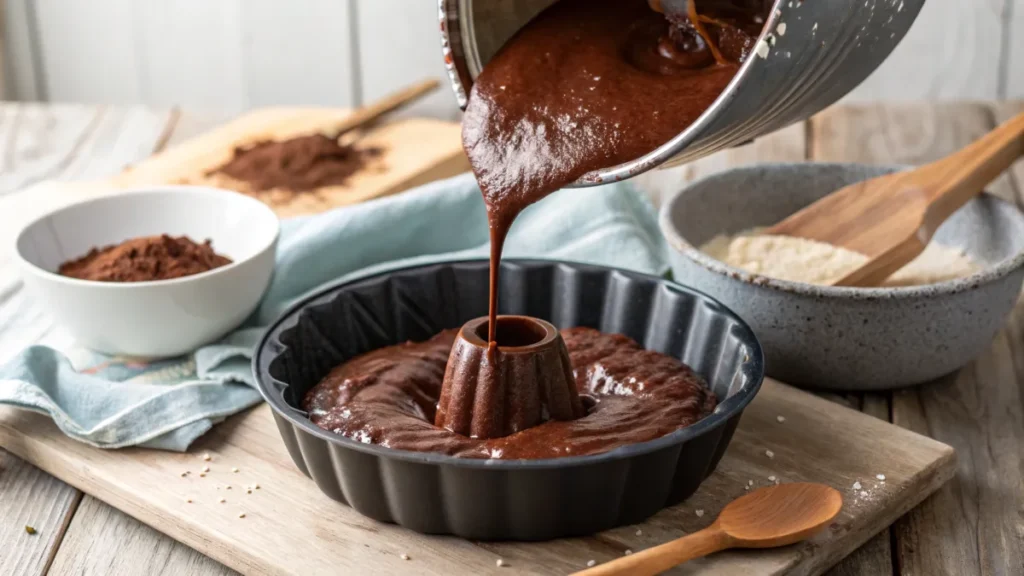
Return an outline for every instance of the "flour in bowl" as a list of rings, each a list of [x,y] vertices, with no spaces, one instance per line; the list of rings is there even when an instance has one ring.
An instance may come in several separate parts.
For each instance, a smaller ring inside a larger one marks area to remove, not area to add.
[[[868,261],[867,257],[859,253],[824,243],[801,238],[761,234],[763,229],[755,229],[732,236],[717,236],[700,248],[706,254],[730,265],[760,275],[791,281],[823,285],[832,284]],[[965,255],[962,250],[932,242],[921,255],[888,279],[883,285],[889,287],[931,284],[967,276],[980,270],[980,266]]]

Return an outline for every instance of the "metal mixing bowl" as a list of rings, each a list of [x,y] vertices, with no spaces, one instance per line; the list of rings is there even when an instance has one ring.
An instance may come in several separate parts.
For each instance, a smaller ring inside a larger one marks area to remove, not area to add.
[[[591,186],[630,178],[653,168],[678,165],[745,142],[803,120],[834,103],[858,85],[885,60],[912,25],[925,0],[777,0],[760,39],[770,45],[767,58],[752,54],[717,100],[690,127],[660,147],[637,160],[584,175],[573,186]],[[465,109],[474,78],[514,33],[556,0],[439,0],[443,54],[459,105]]]

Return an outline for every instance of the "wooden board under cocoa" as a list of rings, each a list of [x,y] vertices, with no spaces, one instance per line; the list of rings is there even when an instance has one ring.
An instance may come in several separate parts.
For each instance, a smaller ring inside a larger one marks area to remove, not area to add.
[[[315,213],[392,194],[467,171],[470,167],[461,145],[461,129],[458,123],[422,118],[408,118],[384,122],[346,136],[343,141],[354,141],[358,148],[378,148],[382,152],[342,185],[301,192],[274,190],[252,194],[269,205],[282,217]],[[292,108],[270,108],[255,111],[197,137],[170,148],[147,159],[108,181],[109,185],[118,189],[167,184],[187,184],[208,185],[241,190],[245,188],[244,183],[208,173],[230,160],[236,148],[264,140],[280,140],[311,133],[329,133],[351,112],[340,109]]]
[[[686,503],[664,510],[643,524],[623,527],[592,536],[541,543],[472,542],[452,537],[425,536],[399,527],[373,521],[323,495],[291,462],[266,404],[219,424],[186,454],[137,449],[110,451],[96,449],[65,437],[44,415],[0,407],[0,445],[72,485],[245,574],[415,574],[494,573],[564,574],[586,567],[588,561],[602,562],[707,527],[726,503],[750,490],[773,482],[820,481],[841,490],[845,508],[835,523],[811,541],[777,550],[727,552],[687,564],[673,572],[681,574],[808,575],[823,572],[931,494],[954,474],[954,452],[949,446],[783,384],[768,381],[745,413],[731,444],[717,470]],[[197,474],[205,465],[211,468],[204,478]],[[507,567],[495,566],[501,558]]]

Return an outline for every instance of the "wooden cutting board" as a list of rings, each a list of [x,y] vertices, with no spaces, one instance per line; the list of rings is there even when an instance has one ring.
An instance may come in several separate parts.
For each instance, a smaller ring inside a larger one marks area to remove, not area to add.
[[[812,541],[779,550],[726,552],[674,570],[678,574],[804,575],[823,572],[932,493],[954,474],[954,451],[949,446],[785,385],[768,380],[746,413],[718,469],[687,502],[663,511],[643,524],[619,528],[590,537],[539,543],[476,543],[452,537],[428,537],[395,526],[375,522],[324,496],[291,462],[266,404],[219,424],[186,454],[136,449],[102,451],[66,438],[42,415],[0,407],[0,445],[46,471],[233,568],[247,574],[416,574],[497,573],[565,574],[585,567],[589,560],[601,562],[663,542],[709,525],[724,505],[747,490],[774,482],[812,481],[830,484],[842,492],[845,504],[839,520]],[[198,475],[204,466],[211,468],[204,478]],[[501,558],[507,567],[495,566]]]
[[[149,157],[112,178],[90,181],[46,181],[18,193],[5,196],[0,214],[0,247],[10,246],[21,227],[36,218],[63,205],[136,187],[181,183],[208,183],[202,175],[231,158],[234,147],[262,139],[283,139],[297,135],[330,130],[350,115],[349,110],[322,108],[268,108],[254,111],[196,137]],[[306,194],[288,195],[270,193],[258,195],[282,217],[321,212],[333,208],[394,194],[420,185],[469,171],[469,163],[462,148],[460,124],[432,119],[410,118],[381,123],[358,136],[358,146],[379,147],[383,153],[364,170],[354,175],[346,185]],[[6,250],[0,250],[0,263],[7,257]]]
[[[461,144],[461,129],[458,123],[422,118],[408,118],[382,123],[362,132],[349,135],[344,140],[354,140],[358,148],[378,148],[381,152],[343,185],[297,193],[274,191],[253,194],[273,208],[282,217],[314,213],[400,192],[419,185],[458,174],[470,169]],[[221,176],[206,176],[208,172],[218,167],[231,158],[236,147],[262,140],[280,140],[311,133],[330,131],[350,114],[349,110],[322,108],[268,108],[254,111],[213,130],[146,159],[105,183],[116,189],[176,183],[213,185],[238,190],[243,185]]]

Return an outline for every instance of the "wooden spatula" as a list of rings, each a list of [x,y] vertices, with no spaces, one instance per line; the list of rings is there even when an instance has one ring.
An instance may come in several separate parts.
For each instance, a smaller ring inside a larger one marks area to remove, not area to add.
[[[860,253],[871,259],[866,264],[833,284],[841,286],[877,286],[923,251],[941,224],[1024,154],[1024,112],[963,149],[945,158],[915,169],[860,182],[838,190],[771,227],[764,233],[813,239]]]
[[[657,574],[684,562],[731,548],[770,548],[792,544],[810,537],[828,525],[839,513],[842,507],[842,497],[838,491],[825,485],[809,483],[790,483],[759,489],[728,504],[713,524],[705,529],[676,540],[579,572],[574,576],[608,576],[621,575],[640,576]]]

